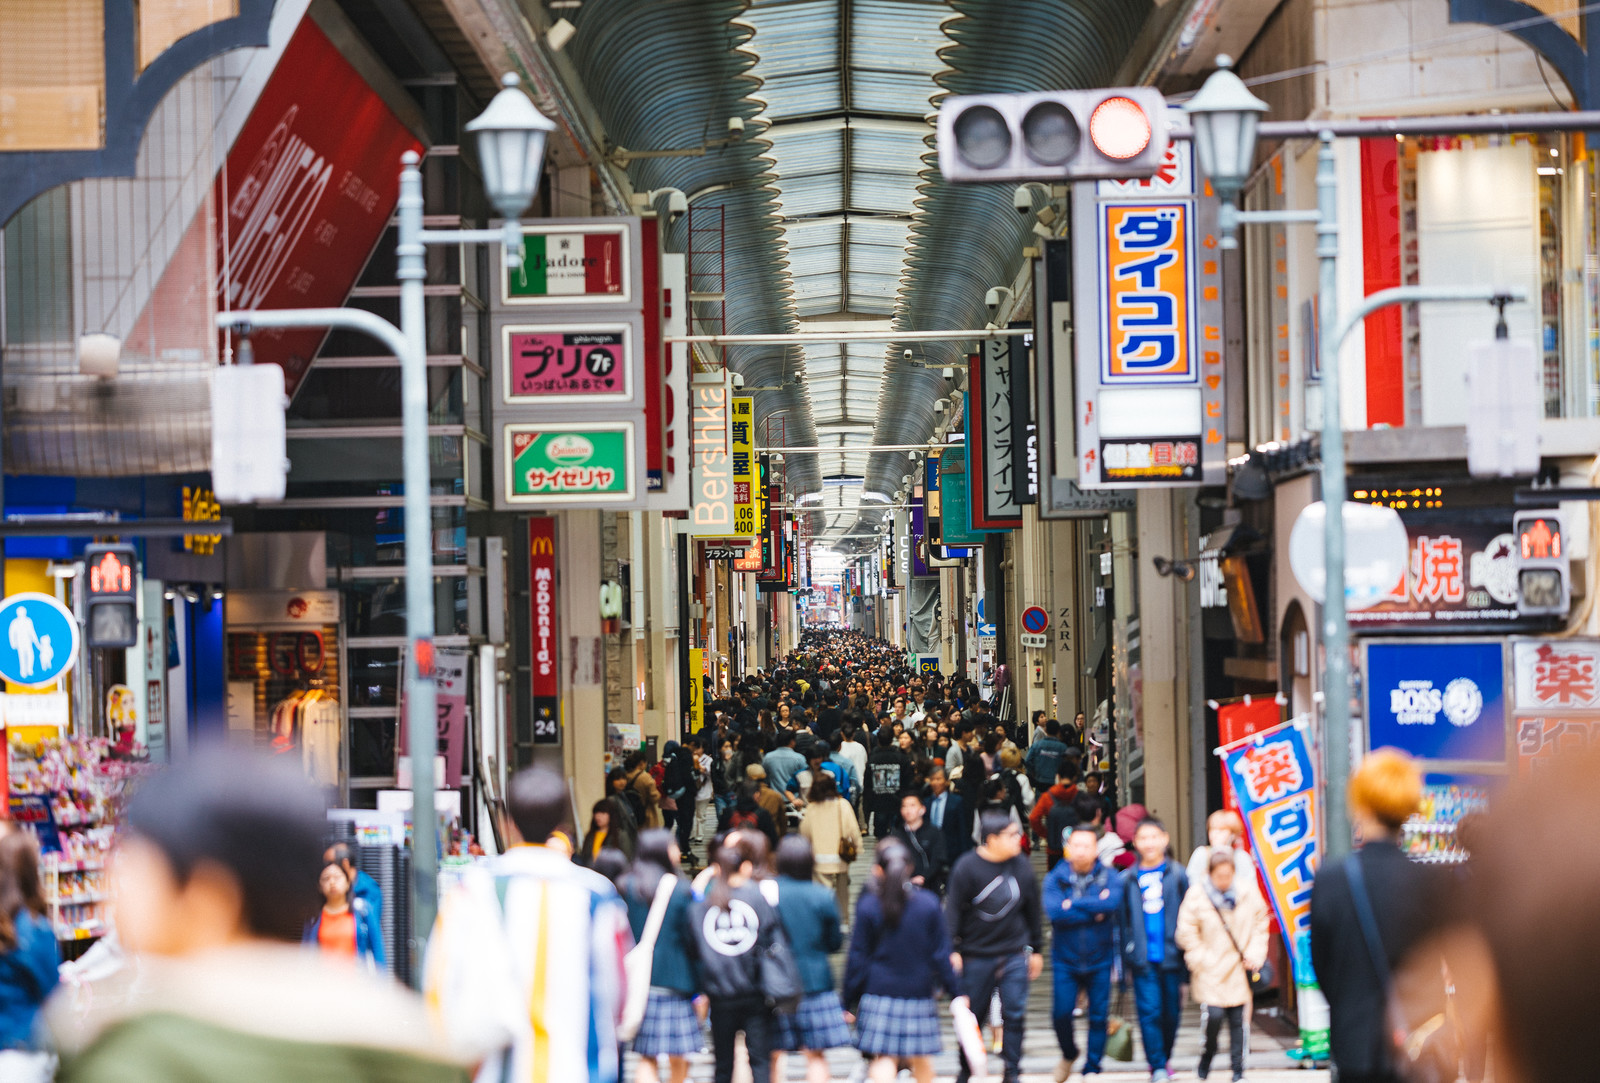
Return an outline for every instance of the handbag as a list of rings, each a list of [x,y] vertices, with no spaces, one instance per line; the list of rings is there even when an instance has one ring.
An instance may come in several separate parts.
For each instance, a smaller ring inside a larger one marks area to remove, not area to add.
[[[855,838],[847,837],[844,831],[843,818],[843,803],[842,798],[838,803],[839,834],[838,857],[847,865],[855,861],[859,854],[859,843]]]
[[[760,988],[767,1005],[778,1014],[791,1014],[799,1007],[804,991],[801,976],[786,934],[775,910],[779,902],[779,891],[775,881],[764,880],[760,882],[760,894],[772,909],[773,936],[758,958]]]
[[[1124,974],[1123,981],[1119,983],[1116,1003],[1108,1018],[1105,1056],[1117,1061],[1130,1062],[1133,1058],[1133,1029],[1125,1016],[1128,989],[1126,975]]]
[[[676,884],[676,876],[667,873],[660,880],[639,942],[627,952],[623,959],[625,994],[621,1017],[617,1030],[620,1041],[631,1041],[638,1033],[646,1011],[653,967],[653,954],[662,924]]]
[[[1270,961],[1264,960],[1260,967],[1252,969],[1249,965],[1227,922],[1227,918],[1210,894],[1206,892],[1206,897],[1217,913],[1223,930],[1233,947],[1246,973],[1252,1001],[1261,993],[1276,985],[1276,976]]]

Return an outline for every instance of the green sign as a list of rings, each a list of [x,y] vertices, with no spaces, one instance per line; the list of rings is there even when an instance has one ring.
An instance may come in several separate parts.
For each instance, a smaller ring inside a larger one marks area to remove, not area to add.
[[[970,522],[968,477],[964,456],[959,449],[947,449],[941,458],[940,479],[942,512],[941,525],[941,542],[948,547],[981,546],[986,541],[984,533],[972,530]]]
[[[506,425],[508,453],[507,501],[535,504],[554,503],[583,504],[598,500],[627,501],[634,496],[632,424],[619,424],[550,428],[532,425]]]

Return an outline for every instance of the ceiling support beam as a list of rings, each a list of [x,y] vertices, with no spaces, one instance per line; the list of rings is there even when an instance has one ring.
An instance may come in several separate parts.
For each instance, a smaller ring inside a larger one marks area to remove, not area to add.
[[[991,328],[980,329],[917,331],[912,330],[800,332],[764,334],[735,334],[667,336],[664,340],[669,343],[697,343],[709,345],[762,345],[817,344],[852,342],[887,342],[944,341],[1014,337],[1033,334],[1032,328]]]

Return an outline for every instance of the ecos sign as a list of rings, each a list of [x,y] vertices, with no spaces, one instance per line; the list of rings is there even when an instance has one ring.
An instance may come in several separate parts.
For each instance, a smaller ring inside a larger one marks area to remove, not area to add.
[[[1497,641],[1418,642],[1414,641],[1369,641],[1366,646],[1369,731],[1369,748],[1396,747],[1421,759],[1485,765],[1505,763],[1507,743],[1503,645]]]

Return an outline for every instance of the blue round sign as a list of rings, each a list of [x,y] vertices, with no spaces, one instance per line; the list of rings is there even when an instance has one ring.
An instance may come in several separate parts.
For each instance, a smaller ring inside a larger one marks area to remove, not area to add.
[[[78,653],[79,639],[78,623],[70,609],[53,597],[38,592],[24,592],[8,596],[0,604],[0,678],[25,687],[40,687],[54,683],[73,667]]]

